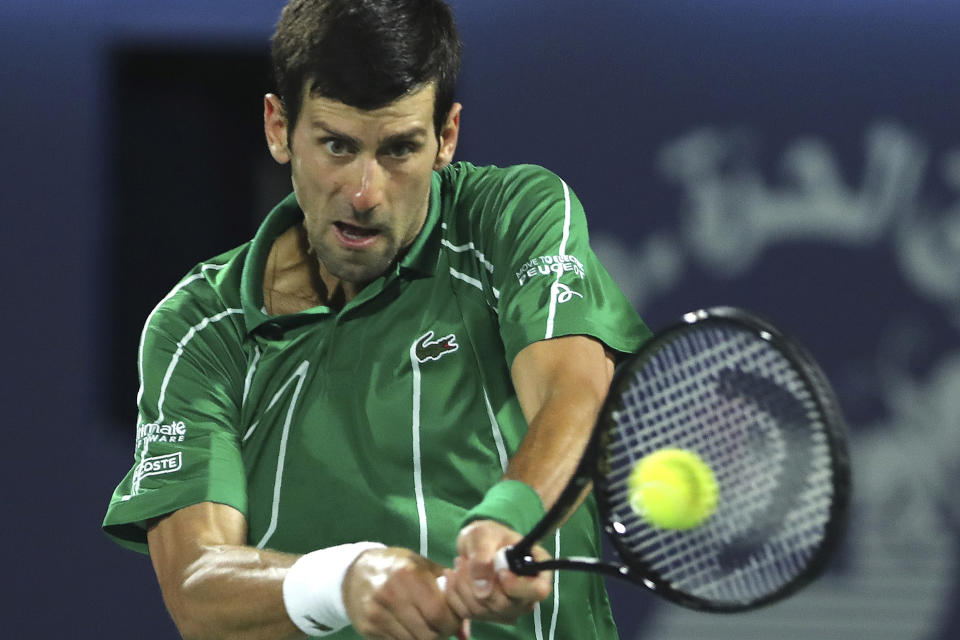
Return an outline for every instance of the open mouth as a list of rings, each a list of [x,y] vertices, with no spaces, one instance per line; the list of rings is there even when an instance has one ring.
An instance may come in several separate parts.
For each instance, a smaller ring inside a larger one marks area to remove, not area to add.
[[[371,245],[380,235],[380,230],[362,227],[338,221],[334,223],[337,235],[341,243],[351,248],[361,248]]]

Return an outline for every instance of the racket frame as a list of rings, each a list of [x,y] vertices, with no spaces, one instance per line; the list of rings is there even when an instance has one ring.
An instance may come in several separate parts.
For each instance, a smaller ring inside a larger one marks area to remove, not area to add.
[[[823,572],[828,560],[842,539],[846,526],[851,488],[849,456],[846,440],[846,427],[835,394],[824,373],[809,353],[799,343],[776,328],[768,321],[739,308],[724,306],[703,309],[685,314],[682,320],[660,332],[644,344],[637,353],[627,358],[618,365],[610,385],[611,392],[602,406],[597,422],[575,472],[559,497],[534,528],[516,544],[504,550],[507,567],[518,575],[532,576],[544,570],[572,569],[597,573],[628,581],[646,588],[669,600],[688,608],[719,613],[731,613],[762,607],[789,596],[811,582]],[[594,491],[603,526],[622,562],[611,562],[589,557],[569,557],[538,561],[532,557],[531,549],[570,515],[591,483],[594,489],[605,487],[605,475],[598,462],[604,448],[606,436],[616,425],[610,410],[616,399],[615,392],[627,377],[676,333],[689,330],[691,325],[725,323],[749,330],[770,343],[793,364],[811,392],[811,397],[825,423],[824,431],[830,451],[834,492],[825,534],[813,557],[799,574],[782,588],[755,600],[744,602],[718,602],[701,598],[674,588],[654,570],[649,563],[629,550],[620,540],[610,505],[604,497],[604,491]]]

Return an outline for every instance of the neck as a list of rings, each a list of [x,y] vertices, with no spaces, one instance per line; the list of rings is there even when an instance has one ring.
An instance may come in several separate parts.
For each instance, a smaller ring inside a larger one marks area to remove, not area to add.
[[[322,287],[321,295],[325,299],[326,305],[333,309],[340,310],[354,298],[368,283],[357,283],[346,281],[330,272],[323,263],[314,255],[317,263],[320,283]]]

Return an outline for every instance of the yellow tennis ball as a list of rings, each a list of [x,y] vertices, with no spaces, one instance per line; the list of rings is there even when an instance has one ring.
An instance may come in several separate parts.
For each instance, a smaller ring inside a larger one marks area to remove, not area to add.
[[[666,448],[654,452],[642,458],[635,466],[628,478],[628,496],[632,508],[651,525],[667,529],[684,530],[693,528],[703,523],[716,509],[719,491],[715,477],[709,466],[693,451],[675,448]]]

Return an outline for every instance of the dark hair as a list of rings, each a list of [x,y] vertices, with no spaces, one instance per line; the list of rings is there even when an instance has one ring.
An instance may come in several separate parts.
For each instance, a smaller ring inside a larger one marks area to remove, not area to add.
[[[460,66],[461,44],[451,11],[443,0],[291,0],[283,10],[272,39],[272,60],[278,93],[283,102],[289,130],[295,128],[306,87],[310,95],[320,95],[365,110],[379,108],[434,81],[436,89],[434,125],[438,136],[452,106],[455,86]]]

